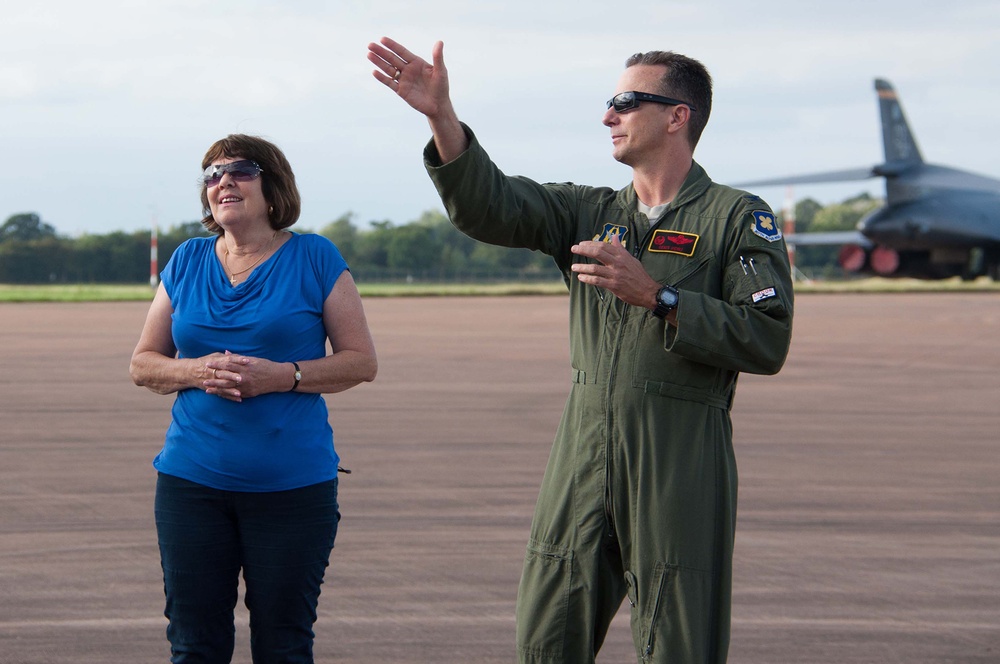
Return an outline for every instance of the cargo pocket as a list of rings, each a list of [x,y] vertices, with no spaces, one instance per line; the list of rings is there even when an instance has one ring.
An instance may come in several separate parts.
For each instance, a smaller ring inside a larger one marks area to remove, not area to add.
[[[518,595],[517,610],[517,649],[525,654],[558,659],[564,656],[573,560],[572,551],[529,539]]]

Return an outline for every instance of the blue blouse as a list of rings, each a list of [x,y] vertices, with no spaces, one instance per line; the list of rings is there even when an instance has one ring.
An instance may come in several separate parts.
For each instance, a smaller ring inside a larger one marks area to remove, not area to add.
[[[172,335],[179,357],[191,358],[224,351],[281,362],[317,359],[327,355],[327,335],[322,316],[324,303],[347,264],[335,246],[323,236],[293,233],[290,239],[234,289],[215,254],[216,237],[190,239],[177,248],[160,276],[172,305]],[[172,421],[166,433],[165,445],[152,464],[158,471],[217,489],[252,492],[280,491],[303,487],[336,477],[339,458],[335,451],[326,402],[320,394],[290,392],[265,394],[236,403],[194,388],[178,391],[172,410]]]

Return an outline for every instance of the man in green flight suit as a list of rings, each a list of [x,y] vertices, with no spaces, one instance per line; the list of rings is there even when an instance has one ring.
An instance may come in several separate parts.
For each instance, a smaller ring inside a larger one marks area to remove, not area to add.
[[[564,184],[543,184],[502,173],[453,110],[441,42],[435,44],[430,64],[389,38],[368,45],[375,78],[427,117],[434,137],[424,151],[425,164],[455,226],[473,238],[496,245],[531,248],[551,255],[563,273],[570,291],[571,389],[538,496],[518,594],[517,645],[520,662],[593,662],[614,616],[626,596],[632,605],[631,630],[640,662],[725,663],[730,637],[731,576],[737,497],[737,476],[730,413],[738,373],[776,374],[786,358],[791,336],[793,294],[787,250],[773,213],[759,197],[714,183],[692,157],[713,103],[711,76],[700,62],[672,52],[639,53],[629,59],[602,121],[611,131],[614,158],[633,169],[633,183],[621,190]]]

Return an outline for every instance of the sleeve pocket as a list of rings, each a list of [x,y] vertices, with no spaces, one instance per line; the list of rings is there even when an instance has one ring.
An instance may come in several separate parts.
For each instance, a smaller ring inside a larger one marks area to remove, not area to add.
[[[771,314],[784,314],[787,310],[780,282],[775,275],[768,258],[760,255],[738,257],[736,261],[728,267],[726,271],[730,302],[737,305],[744,305]]]

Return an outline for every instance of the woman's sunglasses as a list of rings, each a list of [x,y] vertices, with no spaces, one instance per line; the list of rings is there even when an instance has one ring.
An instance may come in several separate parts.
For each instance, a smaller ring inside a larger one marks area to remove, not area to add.
[[[218,185],[225,174],[228,173],[233,180],[237,182],[248,182],[258,177],[264,171],[255,161],[249,160],[240,160],[233,163],[212,165],[205,169],[203,179],[205,186],[210,188]]]

